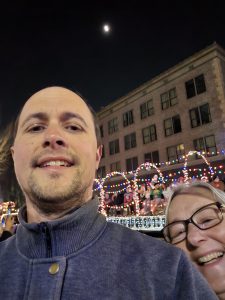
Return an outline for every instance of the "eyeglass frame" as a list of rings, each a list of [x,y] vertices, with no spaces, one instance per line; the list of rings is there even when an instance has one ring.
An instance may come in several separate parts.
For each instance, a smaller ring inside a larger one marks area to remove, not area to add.
[[[190,223],[197,227],[199,229],[204,231],[214,227],[220,224],[223,220],[223,211],[224,205],[221,203],[217,201],[206,205],[198,209],[192,214],[190,218],[183,220],[178,220],[170,223],[165,226],[161,231],[162,234],[165,241],[170,244],[175,245],[183,241],[187,238],[188,228],[188,226]],[[200,211],[208,207],[213,206],[211,205],[216,205],[219,210],[221,214],[221,217],[220,221],[216,224],[207,228],[200,228],[198,224],[197,224],[193,221],[193,217]],[[171,243],[167,238],[168,236],[164,234],[166,228],[167,228],[173,224],[177,224],[175,223],[182,223],[184,224],[185,232],[186,234],[184,238],[179,241],[175,243]]]

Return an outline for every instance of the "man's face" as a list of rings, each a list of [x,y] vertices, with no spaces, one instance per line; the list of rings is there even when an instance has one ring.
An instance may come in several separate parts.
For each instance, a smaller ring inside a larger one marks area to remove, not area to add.
[[[19,183],[25,195],[27,201],[32,203],[40,210],[46,213],[52,213],[56,210],[63,210],[81,204],[85,201],[89,200],[92,194],[92,186],[95,172],[98,167],[101,155],[101,147],[97,147],[97,144],[93,119],[91,114],[85,102],[77,95],[71,91],[58,87],[52,87],[40,91],[31,97],[24,106],[20,116],[17,133],[12,151],[16,175]]]

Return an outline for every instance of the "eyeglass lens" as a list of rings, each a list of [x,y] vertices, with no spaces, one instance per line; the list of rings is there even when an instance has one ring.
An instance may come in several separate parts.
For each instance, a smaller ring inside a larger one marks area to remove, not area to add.
[[[168,225],[164,228],[164,236],[167,241],[173,244],[179,243],[180,242],[185,239],[187,235],[188,225],[190,223],[194,224],[197,227],[202,230],[205,230],[213,227],[220,223],[222,220],[222,213],[215,203],[209,206],[204,207],[201,209],[197,211],[187,220],[174,222]]]

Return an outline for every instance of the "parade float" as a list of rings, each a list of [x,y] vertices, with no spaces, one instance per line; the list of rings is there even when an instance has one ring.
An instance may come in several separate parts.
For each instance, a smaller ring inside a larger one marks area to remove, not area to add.
[[[223,165],[213,168],[203,153],[196,151],[191,151],[183,157],[184,164],[181,169],[168,172],[164,176],[158,165],[147,162],[140,165],[135,171],[126,173],[124,172],[112,172],[107,174],[105,178],[100,178],[95,180],[95,186],[94,190],[99,195],[100,203],[99,211],[104,214],[109,222],[114,222],[132,229],[145,232],[160,232],[165,224],[165,210],[168,198],[172,190],[179,184],[183,183],[187,184],[195,180],[211,181],[213,177],[214,173],[223,173]],[[188,161],[193,155],[199,157],[203,162],[203,168],[188,168]],[[122,196],[124,201],[109,201],[116,195]],[[151,198],[144,198],[142,195],[147,189]]]

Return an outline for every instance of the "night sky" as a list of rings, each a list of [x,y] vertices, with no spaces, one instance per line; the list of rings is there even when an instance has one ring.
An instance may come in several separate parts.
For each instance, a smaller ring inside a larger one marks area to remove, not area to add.
[[[41,88],[52,85],[65,86],[81,93],[97,111],[102,107],[117,99],[172,66],[205,47],[216,41],[225,48],[225,6],[224,1],[158,1],[122,1],[89,1],[60,1],[43,1],[21,0],[19,1],[8,1],[0,6],[0,84],[1,126],[14,117],[21,104],[33,93]],[[105,34],[101,28],[105,22],[111,26],[111,33]]]

